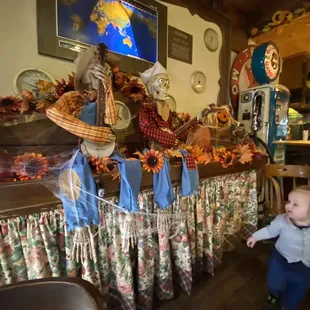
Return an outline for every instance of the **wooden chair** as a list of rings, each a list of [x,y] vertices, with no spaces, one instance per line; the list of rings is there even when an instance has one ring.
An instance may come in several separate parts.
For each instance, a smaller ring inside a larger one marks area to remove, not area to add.
[[[271,164],[265,166],[264,173],[264,205],[265,211],[263,221],[263,226],[268,219],[269,214],[275,215],[280,214],[285,212],[285,205],[287,201],[286,198],[289,192],[297,186],[304,184],[310,185],[310,166],[288,165],[281,165]],[[292,187],[289,182],[284,182],[288,179],[292,182]]]
[[[97,289],[90,283],[79,278],[58,277],[60,278],[50,278],[27,281],[0,287],[0,309],[7,310],[25,310],[29,309],[34,310],[102,310],[106,308],[101,295]]]

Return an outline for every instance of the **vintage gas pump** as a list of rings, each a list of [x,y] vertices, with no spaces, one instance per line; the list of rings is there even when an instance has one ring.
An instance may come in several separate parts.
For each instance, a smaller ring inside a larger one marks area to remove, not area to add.
[[[269,154],[271,162],[281,164],[285,164],[285,148],[283,143],[286,139],[288,124],[288,105],[290,97],[290,92],[285,86],[267,84],[276,80],[280,72],[280,58],[277,47],[273,43],[269,42],[257,47],[254,51],[252,59],[252,69],[255,80],[261,85],[241,92],[239,97],[238,120],[249,134],[254,136],[254,139],[266,147]]]

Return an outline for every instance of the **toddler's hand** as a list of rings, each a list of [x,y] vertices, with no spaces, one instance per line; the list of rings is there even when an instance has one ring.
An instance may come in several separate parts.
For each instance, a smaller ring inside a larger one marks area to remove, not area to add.
[[[252,237],[250,237],[247,241],[247,245],[248,247],[253,248],[255,246],[256,242],[256,240]]]

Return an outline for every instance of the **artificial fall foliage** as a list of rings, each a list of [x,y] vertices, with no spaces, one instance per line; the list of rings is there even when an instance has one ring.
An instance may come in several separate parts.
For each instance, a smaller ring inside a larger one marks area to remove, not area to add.
[[[121,91],[125,96],[136,103],[141,104],[148,102],[149,100],[145,87],[143,84],[141,84],[137,78],[132,78],[132,76],[131,75],[120,71],[118,67],[113,68],[114,78],[114,83],[115,87]]]
[[[183,157],[182,153],[178,150],[173,149],[169,149],[164,152],[164,153],[167,158],[171,158],[175,157],[177,158],[181,158]]]
[[[73,71],[70,76],[69,74],[68,76],[68,80],[62,79],[61,81],[57,80],[56,81],[55,89],[56,95],[54,96],[58,99],[65,93],[70,91],[74,91],[75,89],[74,84],[75,74]]]
[[[206,152],[202,154],[197,158],[197,162],[206,165],[211,162],[212,159],[209,153]]]
[[[247,145],[238,145],[236,148],[238,152],[240,157],[239,160],[240,163],[244,164],[252,161],[253,154],[249,146]]]
[[[40,94],[43,95],[51,94],[55,91],[55,87],[54,83],[49,81],[43,80],[38,80],[40,81],[36,82],[36,86],[38,89]]]
[[[113,69],[114,77],[114,82],[117,88],[121,89],[123,86],[131,80],[131,75],[127,73],[123,72],[120,71],[118,67],[116,67]]]
[[[29,91],[25,90],[23,90],[22,94],[23,98],[24,98],[29,101],[35,100],[33,93]]]
[[[144,85],[143,85],[140,83],[139,83],[138,79],[131,79],[129,82],[125,83],[121,90],[124,95],[132,100],[137,103],[142,103],[147,101],[147,96]]]
[[[233,149],[228,149],[224,147],[213,147],[207,150],[195,145],[193,146],[183,145],[179,148],[185,150],[194,157],[196,163],[205,166],[211,163],[219,163],[224,169],[232,166],[239,162],[242,164],[251,163],[253,159],[260,160],[263,155],[259,152],[254,143],[249,144],[239,144]],[[32,153],[26,153],[23,155],[17,156],[14,161],[12,169],[17,177],[13,181],[23,181],[35,179],[39,179],[48,174],[48,167],[52,165],[42,154]],[[143,154],[138,151],[135,153],[140,159],[143,170],[154,173],[158,173],[163,167],[165,157],[168,159],[176,158],[178,159],[183,157],[182,153],[178,150],[174,149],[168,149],[163,153],[153,149],[151,149]],[[113,181],[119,181],[121,177],[118,168],[117,162],[107,157],[101,158],[89,157],[88,161],[93,171],[98,174],[103,174],[107,173]],[[123,154],[128,150],[124,146],[121,150]],[[138,160],[135,158],[126,158],[126,160]],[[55,163],[57,160],[55,155],[55,157]]]
[[[185,124],[186,123],[191,119],[191,115],[190,113],[180,112],[174,112],[176,111],[172,112],[172,113],[178,120],[181,124]]]
[[[113,181],[116,180],[120,180],[120,174],[118,170],[117,163],[113,161],[108,157],[99,158],[100,157],[91,157],[87,159],[90,165],[95,171],[98,174],[108,173],[111,177]]]

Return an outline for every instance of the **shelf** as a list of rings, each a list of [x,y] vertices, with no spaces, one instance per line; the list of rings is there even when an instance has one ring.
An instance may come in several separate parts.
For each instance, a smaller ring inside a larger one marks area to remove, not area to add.
[[[304,146],[310,146],[310,140],[306,141],[302,140],[288,140],[284,141],[274,141],[273,144],[283,144],[287,145]]]
[[[310,112],[310,105],[302,103],[289,103],[289,107],[297,111],[298,112],[302,112],[306,113]]]
[[[58,207],[61,206],[61,201],[49,190],[47,185],[51,180],[47,179],[29,181],[15,182],[0,183],[0,195],[1,199],[0,210],[0,220],[13,217],[49,211]],[[214,162],[207,165],[198,165],[200,179],[212,178],[213,177],[247,171],[254,169],[259,169],[265,165],[268,160],[266,156],[264,156],[258,160],[256,159],[249,163],[244,164],[238,163],[231,167],[226,168],[222,168],[220,164]],[[116,196],[119,194],[120,186],[120,182],[116,181],[112,181],[110,176],[106,174],[101,175],[94,175],[94,178],[99,180],[105,191],[105,198]],[[180,165],[171,165],[170,173],[171,177],[171,182],[174,184],[180,184],[182,169]],[[143,171],[141,190],[152,190],[153,186],[153,174]]]

